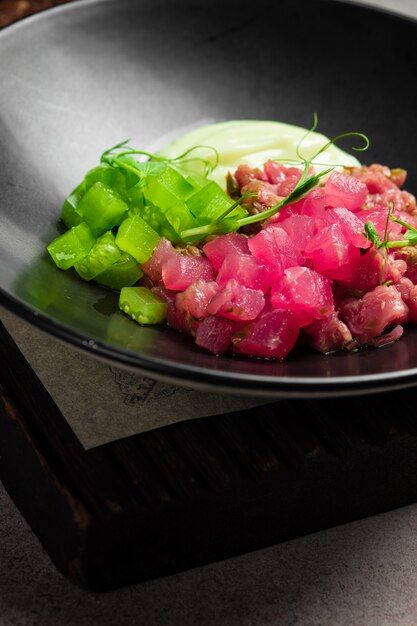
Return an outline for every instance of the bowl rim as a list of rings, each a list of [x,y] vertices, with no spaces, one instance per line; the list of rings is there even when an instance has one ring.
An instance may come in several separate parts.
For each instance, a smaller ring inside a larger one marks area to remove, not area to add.
[[[417,367],[383,373],[325,377],[264,375],[254,374],[236,373],[188,364],[176,363],[157,357],[147,357],[144,353],[130,351],[98,340],[92,339],[42,313],[11,294],[0,286],[0,305],[51,336],[93,356],[149,376],[172,383],[185,384],[208,391],[217,391],[277,398],[282,397],[328,397],[333,395],[358,394],[399,389],[412,386],[417,383]],[[94,5],[116,4],[116,0],[72,0],[71,2],[44,9],[35,14],[24,17],[0,30],[0,44],[19,30],[28,28],[39,20],[47,20],[67,11],[74,11]],[[319,0],[332,6],[335,2],[342,5],[354,6],[360,11],[387,14],[407,23],[417,24],[417,18],[399,13],[392,9],[378,7],[353,0]],[[145,0],[135,0],[138,4]]]

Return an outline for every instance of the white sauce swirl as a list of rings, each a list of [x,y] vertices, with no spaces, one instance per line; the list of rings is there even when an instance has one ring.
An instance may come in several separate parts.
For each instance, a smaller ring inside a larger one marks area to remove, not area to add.
[[[309,158],[319,151],[329,140],[325,135],[315,132],[310,132],[306,137],[307,129],[286,123],[271,121],[243,120],[236,120],[205,125],[192,130],[177,138],[161,150],[159,154],[168,158],[173,158],[178,156],[194,146],[203,144],[214,147],[219,155],[219,163],[209,177],[217,182],[224,189],[226,175],[229,171],[233,172],[239,164],[245,163],[253,167],[261,166],[270,159],[289,160],[299,160],[296,150],[302,139],[300,150],[303,158]],[[325,151],[318,156],[314,171],[318,172],[329,166],[353,166],[361,164],[356,158],[342,150],[332,143]],[[193,152],[190,156],[198,156],[213,161],[213,151],[207,150],[201,148]],[[188,164],[188,169],[198,171],[198,162]]]

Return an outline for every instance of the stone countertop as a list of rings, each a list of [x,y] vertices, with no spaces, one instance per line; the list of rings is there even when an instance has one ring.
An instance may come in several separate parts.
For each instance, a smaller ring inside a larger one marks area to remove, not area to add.
[[[84,624],[91,626],[126,626],[144,624],[151,626],[280,626],[299,624],[305,626],[412,626],[417,623],[417,504],[380,515],[304,537],[232,559],[105,594],[88,593],[71,586],[54,568],[36,539],[0,484],[0,626],[68,626]],[[366,4],[380,7],[417,17],[417,0],[367,0]],[[8,0],[0,0],[0,12],[7,4],[12,5]]]
[[[417,623],[417,505],[411,506],[311,535],[238,557],[182,573],[103,594],[85,592],[70,585],[53,567],[19,513],[0,486],[0,626],[139,626],[288,626],[296,624],[311,626],[412,626]]]

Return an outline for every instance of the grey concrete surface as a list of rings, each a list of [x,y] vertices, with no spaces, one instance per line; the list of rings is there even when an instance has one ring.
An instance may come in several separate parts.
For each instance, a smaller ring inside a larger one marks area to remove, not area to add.
[[[0,626],[73,626],[85,624],[89,626],[288,626],[292,625],[315,626],[412,626],[417,623],[417,505],[356,522],[211,565],[104,594],[88,593],[71,586],[54,568],[4,490],[0,486]]]
[[[55,569],[0,484],[0,626],[74,626],[80,624],[110,626],[293,626],[415,626],[417,622],[417,505],[405,508],[312,535],[223,562],[105,594],[86,593],[70,585]],[[367,0],[366,4],[380,7],[417,17],[417,0]]]

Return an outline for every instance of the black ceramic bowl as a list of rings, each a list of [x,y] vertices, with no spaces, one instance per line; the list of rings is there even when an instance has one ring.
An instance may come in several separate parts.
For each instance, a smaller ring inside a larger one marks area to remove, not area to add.
[[[231,119],[270,119],[309,127],[314,110],[319,113],[320,131],[331,136],[349,130],[362,130],[372,139],[366,159],[409,169],[408,190],[417,192],[417,91],[414,86],[417,57],[417,23],[394,15],[339,2],[313,1],[185,0],[83,0],[38,15],[4,30],[0,35],[0,287],[1,303],[51,334],[102,357],[181,384],[275,396],[365,392],[414,384],[417,380],[417,330],[410,328],[399,342],[380,349],[324,356],[305,352],[294,353],[284,363],[227,357],[215,357],[198,349],[190,339],[167,329],[140,327],[117,312],[117,295],[56,269],[45,252],[46,244],[59,232],[58,218],[63,198],[97,162],[101,151],[129,137],[136,146],[150,147],[194,124]]]

